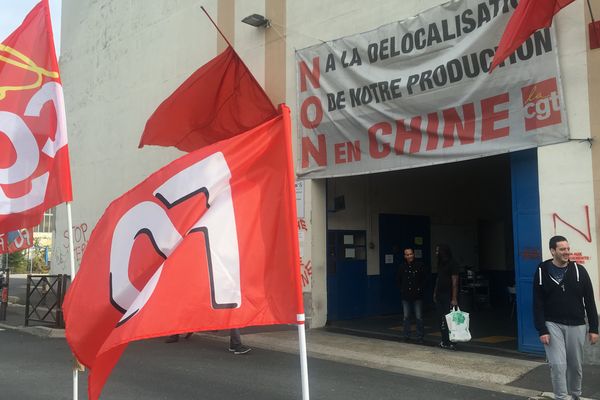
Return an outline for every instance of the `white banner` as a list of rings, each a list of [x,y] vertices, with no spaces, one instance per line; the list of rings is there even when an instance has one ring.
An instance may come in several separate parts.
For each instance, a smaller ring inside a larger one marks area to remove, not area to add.
[[[463,160],[566,141],[569,137],[560,81],[555,35],[552,28],[536,32],[516,52],[490,75],[489,69],[495,48],[516,5],[514,0],[496,1],[456,0],[430,9],[414,17],[383,26],[375,30],[335,40],[297,51],[299,167],[298,176],[309,178],[322,178],[402,169]]]

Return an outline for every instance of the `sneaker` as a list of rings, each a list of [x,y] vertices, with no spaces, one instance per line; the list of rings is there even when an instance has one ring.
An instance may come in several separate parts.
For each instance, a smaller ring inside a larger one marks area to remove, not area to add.
[[[440,342],[439,347],[443,349],[450,350],[456,350],[456,349],[455,345],[451,343],[447,343],[447,344],[443,342]]]
[[[240,345],[236,347],[231,347],[230,346],[229,351],[236,355],[240,355],[245,354],[251,351],[252,350],[251,348],[244,345]]]

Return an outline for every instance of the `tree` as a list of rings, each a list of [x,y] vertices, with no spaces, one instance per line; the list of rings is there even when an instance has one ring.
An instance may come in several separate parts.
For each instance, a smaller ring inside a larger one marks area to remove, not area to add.
[[[9,269],[12,274],[19,273],[27,273],[27,260],[25,252],[28,250],[23,250],[25,251],[21,251],[10,253],[8,257],[8,261]]]
[[[45,247],[39,246],[39,240],[35,238],[34,244],[31,248],[9,254],[8,262],[11,274],[25,274],[30,272],[35,273],[48,273],[48,267],[45,261]]]
[[[47,273],[49,270],[48,266],[46,263],[46,257],[45,255],[46,251],[46,247],[40,246],[39,239],[34,239],[34,246],[32,247],[33,255],[32,267],[33,273]]]

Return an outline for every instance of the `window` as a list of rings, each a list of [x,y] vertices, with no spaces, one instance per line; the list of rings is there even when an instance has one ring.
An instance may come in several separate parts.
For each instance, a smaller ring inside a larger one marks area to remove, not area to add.
[[[53,232],[55,227],[54,218],[54,208],[51,209],[46,211],[41,222],[38,226],[34,228],[34,232],[38,232],[51,233]]]

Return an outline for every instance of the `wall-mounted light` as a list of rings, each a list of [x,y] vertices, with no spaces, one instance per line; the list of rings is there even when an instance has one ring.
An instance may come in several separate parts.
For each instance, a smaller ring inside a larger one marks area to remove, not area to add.
[[[245,23],[254,27],[260,27],[269,28],[271,25],[270,20],[261,15],[257,14],[252,14],[242,19],[241,22]]]

